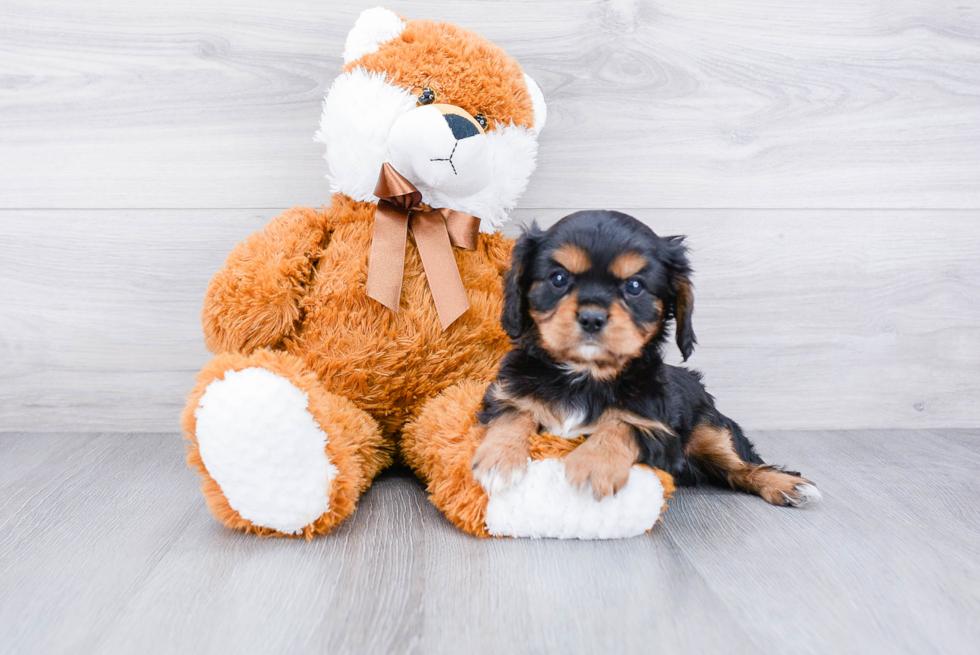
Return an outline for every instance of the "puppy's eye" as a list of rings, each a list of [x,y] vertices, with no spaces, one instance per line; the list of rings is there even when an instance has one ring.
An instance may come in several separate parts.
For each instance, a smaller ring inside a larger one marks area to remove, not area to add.
[[[552,275],[550,279],[551,283],[557,288],[564,288],[568,283],[568,274],[561,272],[557,272]]]
[[[435,100],[436,97],[434,92],[431,88],[425,87],[427,88],[423,88],[417,99],[417,104],[420,106],[432,104]]]
[[[644,290],[644,286],[641,280],[634,278],[627,281],[625,285],[625,289],[627,294],[633,296],[637,296],[641,294]]]

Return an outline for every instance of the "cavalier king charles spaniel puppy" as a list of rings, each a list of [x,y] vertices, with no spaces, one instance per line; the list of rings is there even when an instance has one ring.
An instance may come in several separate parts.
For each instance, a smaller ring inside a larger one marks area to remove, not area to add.
[[[490,494],[520,481],[528,465],[531,437],[540,430],[569,438],[587,437],[564,461],[568,483],[601,499],[626,485],[631,467],[638,462],[666,470],[682,485],[709,483],[761,496],[773,505],[798,506],[821,497],[815,485],[795,472],[765,464],[736,423],[719,412],[696,371],[665,364],[662,355],[670,320],[675,322],[675,340],[686,362],[696,342],[692,324],[693,298],[690,267],[682,237],[660,237],[634,217],[614,211],[582,211],[567,216],[545,232],[533,224],[516,243],[505,282],[502,324],[515,346],[502,361],[497,379],[487,390],[479,420],[485,431],[472,463],[473,475]]]

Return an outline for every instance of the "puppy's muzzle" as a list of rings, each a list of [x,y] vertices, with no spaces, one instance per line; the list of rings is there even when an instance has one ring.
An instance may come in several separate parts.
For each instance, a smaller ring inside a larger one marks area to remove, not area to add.
[[[580,308],[577,314],[578,323],[583,331],[590,335],[596,334],[603,330],[608,321],[608,312],[604,309],[593,307]]]

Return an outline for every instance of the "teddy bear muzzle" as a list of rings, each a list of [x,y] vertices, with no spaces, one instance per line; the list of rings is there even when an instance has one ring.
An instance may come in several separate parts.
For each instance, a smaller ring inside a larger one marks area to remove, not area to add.
[[[399,173],[424,191],[426,187],[457,198],[470,196],[484,189],[491,180],[491,166],[488,140],[484,129],[475,118],[461,108],[446,104],[429,104],[410,110],[394,122],[388,138],[389,161]]]

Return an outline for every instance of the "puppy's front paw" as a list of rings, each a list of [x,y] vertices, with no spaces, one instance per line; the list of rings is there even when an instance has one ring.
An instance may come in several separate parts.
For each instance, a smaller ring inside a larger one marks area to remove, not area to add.
[[[591,489],[594,497],[599,500],[622,489],[627,483],[633,462],[621,457],[617,457],[606,450],[590,445],[590,440],[586,440],[565,458],[565,471],[566,479],[573,488],[583,490],[588,485]]]
[[[523,478],[527,469],[529,457],[529,449],[518,447],[512,444],[489,441],[485,441],[477,448],[472,461],[472,471],[475,478],[488,494],[494,494],[508,487],[518,484]]]

